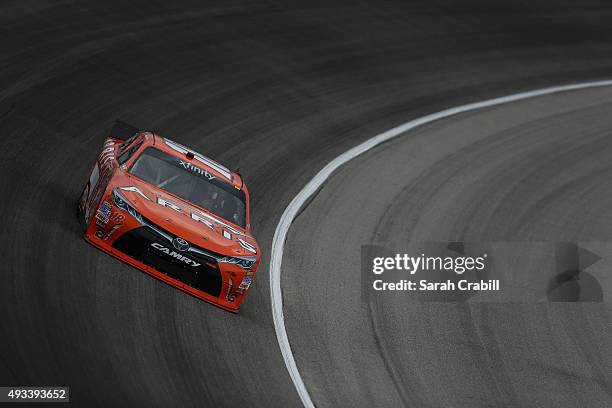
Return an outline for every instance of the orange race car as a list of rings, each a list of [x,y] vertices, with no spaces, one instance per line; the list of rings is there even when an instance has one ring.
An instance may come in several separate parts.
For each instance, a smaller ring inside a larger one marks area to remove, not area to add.
[[[229,170],[220,164],[177,143],[148,131],[142,131],[118,121],[104,143],[78,203],[78,217],[84,230],[84,238],[96,247],[145,272],[186,292],[229,311],[237,312],[252,282],[260,262],[260,250],[250,230],[249,193],[240,174]]]

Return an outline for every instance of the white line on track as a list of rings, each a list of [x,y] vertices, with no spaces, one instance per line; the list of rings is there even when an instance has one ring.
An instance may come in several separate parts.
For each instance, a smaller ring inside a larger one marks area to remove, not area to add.
[[[612,80],[581,83],[552,87],[520,93],[451,108],[421,117],[410,121],[379,134],[352,148],[334,159],[318,172],[293,199],[283,213],[277,226],[273,238],[270,263],[270,289],[273,320],[277,338],[285,364],[296,389],[305,408],[315,408],[312,400],[297,368],[290,345],[284,322],[281,282],[281,271],[284,246],[290,226],[301,208],[314,193],[318,190],[334,171],[347,162],[380,144],[422,125],[455,115],[471,111],[535,97],[568,91],[608,86],[612,86]]]

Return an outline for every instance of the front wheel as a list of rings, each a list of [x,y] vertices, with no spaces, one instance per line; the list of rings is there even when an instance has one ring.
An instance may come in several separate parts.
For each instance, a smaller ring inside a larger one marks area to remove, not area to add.
[[[85,208],[87,200],[89,193],[90,186],[88,181],[77,203],[76,208],[76,212],[77,218],[81,227],[84,232],[87,228],[86,221],[85,216],[86,216],[85,212]]]

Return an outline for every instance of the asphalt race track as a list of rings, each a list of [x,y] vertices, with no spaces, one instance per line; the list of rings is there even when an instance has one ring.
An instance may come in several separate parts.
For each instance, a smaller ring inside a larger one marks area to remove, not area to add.
[[[422,302],[405,293],[371,293],[362,299],[361,244],[404,243],[408,241],[487,242],[607,242],[612,240],[612,185],[612,120],[612,87],[549,95],[452,117],[409,132],[349,162],[333,176],[297,218],[290,231],[284,256],[285,316],[298,367],[313,391],[316,406],[397,406],[440,407],[510,406],[603,407],[612,406],[610,374],[612,367],[610,304],[605,302],[495,302],[495,294],[482,304],[478,294],[467,303]],[[607,290],[608,268],[594,275]]]
[[[536,1],[300,2],[296,3],[229,1],[215,3],[150,1],[46,2],[6,0],[0,7],[0,192],[2,199],[0,301],[0,385],[68,385],[73,406],[211,406],[292,407],[301,405],[279,351],[271,316],[267,261],[273,233],[282,211],[304,184],[328,161],[367,138],[420,115],[465,103],[546,86],[612,77],[612,6],[604,1]],[[378,319],[374,329],[349,325],[342,317],[362,319],[362,308],[349,310],[357,299],[329,296],[333,282],[311,278],[322,272],[293,266],[283,276],[286,322],[297,362],[313,400],[320,406],[609,406],[612,399],[609,307],[605,304],[544,305],[513,312],[498,304],[495,308],[397,309],[376,302],[368,313]],[[252,193],[254,230],[265,255],[259,273],[239,316],[229,314],[184,294],[94,249],[81,239],[73,207],[104,137],[116,117],[172,138],[241,171]],[[438,198],[439,210],[451,206],[458,223],[430,223],[420,231],[436,237],[453,236],[591,236],[608,240],[610,219],[594,216],[610,208],[610,185],[605,173],[596,174],[602,188],[591,191],[588,202],[564,195],[555,213],[529,212],[516,225],[510,221],[517,203],[511,200],[489,207],[475,200],[480,187],[502,194],[502,187],[514,189],[521,172],[507,172],[504,177],[492,175],[454,205]],[[535,117],[522,128],[514,110],[499,119],[529,132],[532,121],[556,131],[567,148],[575,147],[576,171],[591,171],[588,157],[597,157],[601,172],[610,171],[610,134],[606,132],[606,111],[610,111],[610,91],[595,91],[596,101],[583,109],[572,109],[594,95],[580,94],[565,109],[562,94],[550,102],[565,115]],[[444,168],[432,168],[410,199],[422,207],[429,196],[428,186],[444,178]],[[306,208],[301,217],[328,222],[329,213],[315,213],[316,209],[354,196],[320,196]],[[314,236],[300,248],[292,247],[294,261],[313,261],[311,251],[332,238]],[[518,159],[537,143],[523,135],[505,134]],[[499,211],[500,224],[467,224],[472,211]],[[559,163],[530,157],[522,171],[540,166],[548,178]],[[555,228],[552,224],[584,205],[592,214]],[[471,144],[466,131],[449,144],[431,144],[429,151]],[[439,126],[419,129],[418,138],[445,137]],[[416,210],[400,201],[390,201],[406,217],[413,217]],[[324,276],[339,285],[346,271],[336,268]],[[419,225],[408,218],[389,234]],[[367,157],[374,162],[392,145],[384,145]],[[373,362],[369,375],[362,359],[350,359],[356,352]],[[407,352],[391,362],[388,354],[401,348]],[[585,142],[572,141],[583,129],[589,137]],[[337,176],[355,174],[353,162]],[[394,225],[392,217],[367,221]],[[479,169],[489,169],[493,160],[488,155]],[[311,350],[315,334],[323,332],[320,342]],[[466,169],[461,154],[454,170]],[[290,246],[302,226],[291,230]],[[403,147],[408,135],[393,145]]]

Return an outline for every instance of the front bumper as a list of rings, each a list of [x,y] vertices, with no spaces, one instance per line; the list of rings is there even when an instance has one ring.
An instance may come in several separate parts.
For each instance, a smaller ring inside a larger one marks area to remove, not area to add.
[[[254,276],[257,265],[248,272],[236,265],[218,262],[223,256],[191,244],[187,252],[174,251],[172,243],[176,236],[143,217],[138,218],[139,222],[130,222],[131,227],[126,226],[132,217],[122,217],[124,224],[101,223],[93,216],[83,235],[86,241],[107,253],[187,293],[221,308],[236,313],[249,289],[240,284],[242,279],[251,281]],[[113,208],[109,218],[114,218],[116,209]],[[115,226],[122,228],[113,232]]]
[[[84,238],[88,242],[97,248],[118,259],[182,291],[214,305],[222,309],[235,313],[239,311],[244,295],[237,298],[232,302],[226,299],[228,291],[232,289],[228,285],[222,284],[221,295],[217,297],[198,289],[197,289],[182,281],[138,260],[131,257],[98,238],[93,234],[85,233]]]

